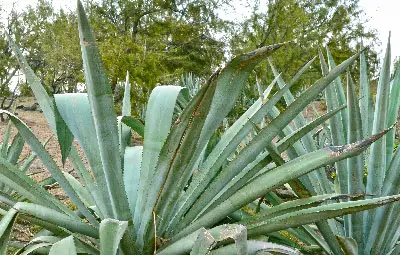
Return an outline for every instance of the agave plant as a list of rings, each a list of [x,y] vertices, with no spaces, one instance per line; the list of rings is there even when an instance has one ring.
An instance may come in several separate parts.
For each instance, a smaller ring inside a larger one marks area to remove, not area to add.
[[[3,217],[0,223],[0,253],[3,254],[9,242],[10,234],[17,217],[21,217],[43,228],[39,235],[21,249],[17,254],[28,254],[35,251],[52,254],[63,252],[67,254],[154,254],[255,254],[259,252],[274,252],[284,254],[296,254],[300,250],[345,254],[351,246],[343,233],[336,239],[333,227],[340,229],[341,223],[332,219],[340,216],[384,205],[400,199],[398,195],[351,201],[348,195],[334,192],[320,167],[358,155],[390,130],[386,129],[357,142],[317,150],[309,132],[344,109],[340,106],[310,123],[301,122],[301,111],[358,58],[357,54],[334,68],[295,100],[288,90],[308,68],[312,62],[307,63],[292,80],[267,100],[268,90],[213,144],[209,141],[233,106],[254,66],[286,44],[267,46],[235,58],[208,80],[192,98],[186,89],[178,86],[158,86],[152,92],[147,106],[145,126],[130,116],[130,87],[127,79],[122,112],[124,116],[117,117],[114,111],[112,94],[96,43],[82,6],[78,0],[78,24],[88,94],[70,94],[56,95],[53,102],[10,37],[9,40],[30,85],[60,145],[63,163],[68,158],[73,165],[79,180],[61,170],[29,128],[17,116],[5,111],[21,136],[63,189],[77,209],[67,207],[7,160],[0,157],[0,175],[5,186],[10,187],[9,200],[2,199],[0,206]],[[286,184],[299,198],[285,203],[271,191]],[[130,146],[130,134],[132,129],[144,135],[143,146]],[[283,96],[292,103],[281,114],[274,106]],[[74,138],[78,141],[89,164],[89,169],[83,162],[72,142]],[[236,151],[239,145],[256,128],[256,133],[241,150]],[[272,116],[271,122],[260,129],[257,125],[266,116]],[[256,201],[264,197],[275,206],[271,207]],[[290,125],[291,121],[299,122],[295,131]],[[174,120],[177,106],[181,111]],[[279,76],[271,83],[281,83]],[[323,196],[316,189],[325,189]],[[274,142],[274,137],[280,137],[279,142]],[[285,152],[290,158],[282,157]]]
[[[389,37],[386,52],[379,78],[375,106],[373,106],[367,75],[367,67],[364,53],[361,54],[360,62],[359,95],[356,94],[354,83],[349,71],[347,75],[347,99],[348,109],[330,120],[332,143],[336,145],[348,143],[356,141],[395,124],[397,120],[400,101],[400,69],[396,70],[393,80],[390,80],[390,66],[391,60],[390,47],[390,35]],[[337,163],[339,188],[341,193],[356,194],[365,193],[371,197],[385,196],[400,193],[399,166],[399,150],[394,151],[395,133],[394,127],[385,138],[379,140],[371,146],[370,150],[362,155]],[[400,204],[396,203],[379,209],[354,214],[344,219],[344,231],[346,236],[354,238],[358,247],[358,254],[396,254],[400,252],[399,239],[400,235],[399,226]],[[337,104],[342,104],[346,100],[340,78],[337,78],[333,84],[326,90],[327,110],[335,108]],[[328,74],[328,68],[321,52],[320,54],[321,64],[324,75]],[[334,69],[335,65],[331,54],[327,49],[329,67]],[[366,181],[364,183],[364,172],[365,168],[368,173]]]
[[[357,96],[352,78],[348,70],[347,75],[347,100],[340,77],[325,89],[328,112],[347,102],[348,108],[341,110],[341,113],[329,119],[330,144],[337,145],[354,142],[360,139],[368,137],[372,133],[394,125],[398,117],[400,80],[400,71],[396,70],[393,80],[390,81],[390,40],[389,40],[384,61],[379,79],[377,100],[374,112],[371,93],[368,83],[366,63],[364,52],[361,53],[360,64],[360,77],[359,96]],[[345,194],[367,194],[373,196],[391,195],[400,193],[397,179],[398,174],[397,149],[394,153],[395,131],[393,127],[386,139],[381,139],[371,147],[371,151],[336,164],[337,174],[336,185],[338,192]],[[398,242],[399,238],[398,229],[398,203],[373,211],[362,213],[356,213],[344,218],[344,224],[329,225],[336,236],[345,236],[353,239],[347,239],[352,247],[352,254],[395,254],[399,252]],[[325,62],[322,52],[320,52],[321,68],[325,76],[329,71],[335,67],[335,63],[329,49],[327,49],[329,68]],[[329,193],[332,188],[330,182],[321,182],[321,188],[310,187],[307,189],[319,195]],[[294,122],[294,126],[301,126],[304,119],[300,114]],[[340,245],[330,241],[331,250],[340,250]],[[289,93],[285,98],[287,104],[291,104],[293,100]],[[271,68],[278,78],[278,73],[270,60]],[[280,87],[285,86],[283,80],[279,78],[278,83]],[[368,176],[366,183],[364,173],[367,168]],[[316,148],[306,148],[306,153]],[[326,241],[333,237],[324,236]],[[301,139],[306,144],[306,136]],[[387,170],[382,172],[382,168]]]

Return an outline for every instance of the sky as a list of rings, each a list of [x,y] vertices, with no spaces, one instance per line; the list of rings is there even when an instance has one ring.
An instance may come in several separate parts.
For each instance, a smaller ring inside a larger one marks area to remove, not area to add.
[[[373,28],[377,30],[381,45],[377,50],[381,52],[380,57],[383,57],[384,52],[387,42],[389,31],[391,31],[392,57],[393,60],[400,55],[400,27],[397,23],[397,17],[400,4],[400,0],[360,0],[359,3],[366,13],[363,19],[367,20],[366,27]],[[6,10],[11,9],[13,2],[17,2],[18,9],[30,4],[35,4],[38,0],[0,0],[0,2]],[[76,0],[53,0],[54,6],[57,8],[65,8],[75,10]],[[245,12],[245,8],[242,5],[239,9]],[[241,16],[243,16],[242,12]]]

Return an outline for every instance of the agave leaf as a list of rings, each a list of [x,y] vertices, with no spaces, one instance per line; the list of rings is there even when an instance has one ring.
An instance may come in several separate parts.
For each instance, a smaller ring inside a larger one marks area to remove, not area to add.
[[[40,142],[34,135],[30,129],[18,118],[12,114],[6,111],[1,110],[0,112],[7,114],[25,140],[30,146],[32,150],[36,153],[53,177],[60,185],[65,191],[77,207],[94,226],[98,224],[96,220],[90,212],[85,206],[80,199],[76,192],[66,179],[62,172],[46,150]]]
[[[392,82],[389,96],[390,96],[389,100],[387,126],[391,126],[392,125],[397,121],[398,117],[398,112],[400,104],[400,69],[399,66],[396,70],[394,78]],[[390,131],[387,135],[386,140],[386,166],[389,166],[393,155],[396,129],[394,127],[394,129]]]
[[[63,239],[59,237],[53,236],[38,236],[40,237],[33,238],[28,244],[23,246],[15,255],[22,254],[30,254],[33,252],[40,254],[45,253],[45,254],[75,254],[79,253],[92,254],[98,254],[98,252],[94,253],[93,249],[89,249],[87,245],[80,241],[78,237],[69,236]],[[76,251],[73,253],[71,251]]]
[[[337,236],[337,238],[344,252],[344,254],[349,255],[355,255],[359,254],[358,246],[356,240],[353,239],[348,237]]]
[[[224,225],[218,228],[219,232],[215,231],[215,230],[210,232],[204,229],[200,231],[197,239],[192,248],[191,254],[201,254],[198,252],[202,252],[204,254],[208,254],[212,247],[216,245],[218,241],[223,241],[229,239],[233,239],[235,242],[235,250],[237,255],[247,254],[247,232],[245,227],[240,225],[236,225],[232,224],[233,225]]]
[[[131,129],[137,133],[141,136],[144,137],[144,126],[141,121],[130,116],[123,116],[121,120],[122,124],[123,123]]]
[[[15,43],[13,39],[7,34],[6,35],[11,48],[15,54],[28,82],[31,89],[34,94],[36,99],[40,106],[42,110],[44,115],[49,123],[54,133],[56,133],[56,125],[54,115],[54,111],[52,101],[44,87],[42,85],[40,79],[36,76],[31,68],[27,62],[21,51]]]
[[[109,82],[103,66],[100,54],[83,7],[80,1],[78,1],[78,25],[85,76],[86,87],[88,91],[88,97],[93,118],[104,175],[106,179],[107,186],[114,218],[124,220],[130,218],[128,201],[123,186],[123,182],[121,160],[119,149],[119,143],[116,116],[114,109],[113,96]]]
[[[73,134],[71,132],[66,124],[64,120],[61,116],[57,108],[56,102],[54,100],[54,107],[53,105],[54,111],[56,124],[57,134],[58,141],[61,149],[62,163],[64,167],[65,163],[65,162],[71,149],[74,138]]]
[[[264,167],[272,161],[272,158],[266,154],[261,154],[257,159],[240,172],[240,174],[233,178],[220,193],[211,200],[209,204],[205,207],[206,211],[211,210],[209,208],[213,208],[233,195],[236,191],[240,189]],[[337,109],[324,115],[297,131],[292,134],[293,135],[282,140],[278,143],[277,148],[278,153],[282,153],[284,151],[292,145],[302,137],[305,133],[319,125],[328,119],[332,116],[340,111],[343,107]]]
[[[33,202],[44,206],[45,205],[53,209],[61,211],[69,215],[76,217],[73,211],[72,211],[53,196],[28,177],[15,166],[10,163],[4,159],[0,157],[0,175],[2,180],[6,185],[14,190],[26,198]]]
[[[341,79],[340,77],[337,77],[334,82],[335,86],[335,90],[336,92],[339,105],[343,105],[346,104],[346,99]],[[348,113],[348,109],[344,109],[341,113],[341,119],[344,132],[344,137],[346,142],[348,139]],[[329,70],[331,70],[336,67],[336,65],[332,55],[327,45],[326,49],[329,68]]]
[[[122,238],[128,226],[128,222],[124,221],[120,221],[111,219],[104,219],[100,224],[100,255],[113,255],[117,254],[117,252],[121,238]]]
[[[94,198],[97,206],[105,217],[107,217],[113,214],[106,181],[103,170],[97,138],[95,132],[93,132],[95,129],[87,95],[83,93],[74,93],[72,94],[65,94],[55,95],[55,101],[60,115],[67,125],[69,129],[80,145],[92,169],[97,185],[94,184],[92,180],[85,180],[85,183]]]
[[[272,90],[275,85],[275,83],[270,83],[263,93],[263,98],[269,98],[270,95]]]
[[[306,186],[306,182],[313,184],[319,184],[313,186],[318,189],[314,191],[310,190],[311,192],[320,191],[319,193],[332,193],[332,189],[330,185],[329,181],[326,176],[325,169],[319,169],[321,170],[314,171],[305,177],[300,178]],[[301,140],[304,147],[308,152],[315,151],[317,148],[315,143],[312,137],[314,131],[311,132],[304,135]],[[306,121],[304,117],[302,111],[292,120],[296,128],[302,127],[306,125]],[[290,91],[287,91],[284,96],[287,105],[291,105],[294,101],[294,97]],[[273,64],[269,58],[269,63],[274,74],[276,77],[277,72]],[[285,83],[281,77],[278,81],[278,85],[282,88],[285,84]],[[310,62],[315,60],[315,56]],[[309,68],[308,64],[304,68]]]
[[[190,255],[207,255],[215,244],[216,244],[216,241],[212,234],[204,228],[200,229],[200,230],[197,238],[190,253]]]
[[[92,226],[82,222],[80,220],[59,212],[40,205],[33,204],[31,203],[19,202],[14,205],[14,209],[21,213],[25,213],[38,218],[44,221],[64,228],[75,233],[79,233],[85,235],[95,238],[99,238],[98,230]]]
[[[131,129],[125,125],[121,124],[120,117],[118,117],[118,121],[119,139],[120,150],[122,162],[123,162],[123,158],[125,153],[125,149],[126,147],[131,145]],[[128,71],[126,77],[124,95],[122,103],[122,116],[131,116],[131,99],[130,95],[131,91],[131,87],[129,81],[129,74]]]
[[[38,78],[30,67],[22,53],[10,36],[7,34],[7,38],[9,42],[11,48],[15,54],[22,70],[24,73],[29,85],[33,92],[38,103],[43,111],[43,113],[47,120],[54,134],[57,134],[56,125],[54,114],[53,104],[51,99],[47,93],[45,89]],[[78,175],[82,178],[87,186],[91,186],[91,190],[95,190],[92,184],[93,183],[91,179],[90,174],[88,170],[83,163],[75,147],[73,146],[70,152],[70,159],[73,166]]]
[[[225,167],[213,181],[196,202],[188,213],[186,217],[189,221],[196,217],[199,213],[209,201],[213,197],[236,175],[247,165],[254,160],[265,147],[285,126],[289,124],[292,119],[299,114],[306,105],[310,102],[335,78],[344,70],[342,68],[346,67],[352,63],[356,59],[357,55],[347,60],[333,70],[326,76],[318,81],[304,93],[295,101],[282,113],[278,117],[271,121],[269,125],[265,128],[240,152],[238,156]]]
[[[235,251],[238,254],[246,254],[247,246],[246,240],[247,236],[246,228],[241,225],[234,224],[230,224],[226,225],[221,225],[205,231],[208,239],[216,242],[223,241],[228,239],[233,239],[235,242]],[[157,251],[157,254],[162,255],[172,254],[176,255],[181,254],[186,254],[191,251],[194,245],[200,245],[196,243],[198,239],[201,234],[206,229],[202,228],[179,240],[175,243],[171,245],[164,246],[161,250]]]
[[[324,193],[317,176],[312,172],[310,174],[302,176],[296,182],[302,186],[303,186],[309,191],[306,193],[310,193],[314,194],[318,193],[320,194]],[[307,152],[303,146],[300,141],[293,143],[291,147],[288,147],[286,152],[289,158],[292,159],[296,158],[300,155],[306,154]],[[285,136],[290,136],[294,131],[290,125],[286,125],[282,130],[277,132],[278,139],[284,139]],[[277,107],[274,106],[271,112],[268,113],[268,117],[271,121],[276,118],[281,114]],[[316,176],[310,178],[311,174]],[[311,181],[312,178],[315,181]],[[294,188],[296,187],[291,187]]]
[[[303,72],[311,65],[312,61],[310,61],[299,71],[289,84],[280,90],[270,99],[266,102],[260,99],[255,102],[225,133],[207,159],[202,165],[199,171],[200,174],[193,180],[185,196],[185,201],[175,216],[175,222],[179,219],[201,194],[209,184],[217,173],[227,157],[235,150],[238,145],[249,133],[253,128],[253,123],[258,123],[271,109],[298,79]],[[192,214],[196,214],[197,211],[204,209],[204,203],[211,201],[209,200],[203,200]],[[278,75],[271,84],[273,84],[281,77]],[[186,220],[190,221],[193,216],[189,216]],[[230,180],[233,178],[226,178]]]
[[[390,33],[389,35],[385,57],[380,74],[377,91],[373,125],[372,132],[375,133],[386,128],[390,86],[390,68],[391,60]],[[386,139],[380,139],[371,146],[368,164],[368,171],[366,189],[366,194],[372,194],[377,196],[381,195],[385,175],[387,167],[386,164]],[[367,237],[370,233],[370,227],[372,226],[375,212],[374,210],[372,211],[368,211],[364,213],[364,230]]]
[[[323,205],[286,214],[272,218],[259,219],[256,223],[246,224],[249,236],[254,236],[271,232],[291,227],[293,227],[311,223],[326,219],[340,216],[351,213],[357,212],[361,210],[367,210],[400,200],[400,195],[393,195],[395,196],[390,196],[371,199],[337,203],[333,204]]]
[[[274,188],[311,171],[319,167],[359,154],[364,150],[372,143],[383,136],[388,130],[385,131],[371,137],[363,141],[344,146],[330,147],[306,154],[288,162],[283,165],[265,173],[254,179],[228,199],[195,221],[177,234],[174,240],[193,232],[201,227],[206,227],[214,224],[236,210],[262,196],[267,192]]]
[[[74,237],[73,236],[69,236],[53,244],[50,250],[49,255],[76,255],[77,253],[74,241]]]
[[[356,142],[362,139],[362,124],[359,105],[353,82],[349,70],[347,73],[347,86],[348,108],[348,143]],[[364,173],[363,154],[358,156],[347,159],[348,179],[349,180],[348,186],[350,194],[365,194],[365,189],[363,181]],[[363,254],[364,248],[363,217],[363,213],[356,213],[349,216],[349,236],[354,238],[358,244],[358,248]]]
[[[0,150],[0,157],[5,158],[7,158],[7,152],[9,147],[9,143],[11,131],[12,123],[10,120],[7,125],[6,131],[3,137],[3,139]],[[6,191],[4,183],[0,182],[0,190],[5,191]]]
[[[263,101],[264,99],[264,92],[263,92],[261,84],[260,84],[258,79],[256,75],[256,85],[259,95],[260,100]],[[264,128],[265,127],[266,121],[265,117],[263,117],[260,124],[260,128]],[[265,91],[268,92],[268,95],[265,97],[268,98],[270,91]],[[272,87],[270,86],[268,86],[269,89],[271,87],[272,90]]]
[[[386,128],[388,106],[390,86],[390,62],[391,64],[390,35],[389,37],[386,52],[379,79],[374,118],[373,127],[372,131],[375,133]],[[380,195],[386,170],[386,139],[379,140],[371,146],[371,150],[368,167],[368,171],[366,192],[369,194]],[[370,225],[370,217],[367,216],[368,220],[365,225]]]
[[[400,225],[399,210],[400,207],[397,204],[397,211],[394,211],[398,213],[397,214],[394,223],[391,227],[390,232],[386,233],[388,234],[385,247],[386,247],[386,250],[392,249],[392,247],[395,251],[399,251],[399,250],[400,231],[398,227]]]
[[[135,208],[138,197],[140,178],[140,172],[142,160],[142,156],[143,148],[142,146],[137,146],[133,147],[127,147],[125,151],[124,166],[124,180],[125,190],[127,195],[130,208],[132,217],[135,214]]]
[[[400,244],[397,243],[392,249],[391,248],[387,254],[390,255],[399,254],[400,252]]]
[[[228,239],[233,239],[235,242],[235,246],[236,254],[241,255],[246,255],[248,250],[247,243],[247,228],[241,225],[232,224],[230,225],[223,225],[224,229],[221,229],[219,233],[216,233],[219,235],[214,235],[217,241],[222,241]]]
[[[244,225],[252,223],[250,222],[256,221],[260,218],[270,218],[279,216],[288,213],[295,212],[300,210],[314,207],[321,204],[326,201],[333,200],[341,198],[346,197],[345,195],[335,194],[327,194],[323,195],[313,196],[308,198],[298,199],[291,201],[286,202],[270,208],[262,211],[251,217],[244,219],[238,223]]]
[[[399,207],[398,204],[392,204],[387,206],[377,209],[372,222],[371,230],[368,237],[366,252],[374,252],[381,251],[385,248],[384,243],[393,236],[389,235],[391,229],[394,225],[394,228],[399,227],[395,223],[398,216],[397,212]],[[388,169],[388,174],[386,175],[382,192],[382,195],[390,195],[397,194],[400,190],[400,175],[398,174],[398,170],[400,166],[400,149],[398,148],[395,153],[391,162]]]
[[[305,252],[317,252],[315,251],[316,247],[321,252],[321,248],[317,247],[316,242],[315,244],[314,240],[310,240],[309,234],[302,232],[301,227],[300,228],[296,228],[279,231],[272,233],[268,234],[268,236],[265,236],[265,241],[267,241],[273,239],[275,240],[278,239],[280,244],[283,244],[294,249],[298,249]],[[260,237],[259,241],[264,241]]]
[[[334,115],[329,121],[330,128],[332,137],[332,144],[336,146],[345,144],[344,129],[341,119],[340,115]],[[340,187],[340,193],[348,193],[348,172],[346,162],[343,161],[336,163],[337,173],[339,183]],[[338,107],[339,103],[339,95],[335,91],[335,81],[325,89],[325,94],[327,107],[328,111],[332,110]],[[319,53],[321,65],[322,73],[325,77],[328,73],[328,67],[326,63],[323,55],[320,49]]]
[[[300,127],[305,125],[306,122],[302,113],[299,113],[293,120],[294,123],[297,128],[301,128]],[[294,97],[290,91],[288,91],[284,94],[284,98],[287,105],[293,104],[292,103],[295,101]],[[270,58],[269,57],[268,61],[275,76],[276,78],[278,75],[278,73]],[[285,85],[285,83],[281,76],[279,77],[277,82],[280,88],[283,88]],[[305,139],[305,146],[309,146],[308,140],[307,138],[307,142]],[[308,64],[311,64],[316,58],[315,56]],[[307,70],[309,66],[307,64]]]
[[[299,251],[292,248],[286,246],[273,243],[266,242],[253,240],[248,240],[247,243],[248,248],[246,254],[251,255],[259,255],[276,254],[297,255],[301,254]],[[237,254],[235,245],[231,244],[212,251],[208,254],[213,255],[233,255]]]
[[[342,115],[336,115],[329,120],[332,145],[342,145],[346,143],[345,136],[345,129],[348,128],[343,126]],[[340,161],[335,163],[337,176],[335,180],[338,184],[338,193],[348,193],[348,172],[347,165],[345,161]],[[325,93],[327,108],[329,110],[336,108],[341,102],[340,95],[341,93],[337,90],[339,86],[337,84],[339,75],[325,90]],[[328,68],[321,50],[319,50],[319,54],[322,72],[324,76],[328,74]],[[330,224],[333,231],[338,230],[336,235],[345,235],[344,231],[341,225],[337,224],[333,225],[331,221]],[[344,229],[348,232],[350,221],[347,215],[345,218]],[[339,89],[343,89],[341,83]]]
[[[174,164],[167,163],[166,167],[172,166],[170,175],[161,194],[160,201],[157,205],[157,211],[161,218],[169,218],[177,202],[182,190],[187,184],[193,172],[193,168],[197,163],[200,156],[211,136],[235,104],[236,100],[242,89],[250,73],[253,69],[261,60],[270,55],[286,43],[263,47],[252,52],[240,55],[227,64],[227,66],[209,80],[209,88],[204,98],[193,112],[194,116],[193,120],[188,128],[179,150],[178,157],[174,160]],[[160,231],[164,232],[166,226],[161,226]]]
[[[27,246],[29,247],[24,248],[24,251],[20,253],[16,253],[19,255],[26,255],[34,253],[32,252],[37,252],[37,251],[46,247],[52,246],[51,245],[51,243],[43,242],[45,243],[38,243]]]
[[[285,90],[289,89],[291,84],[287,86],[280,92],[273,96],[269,101],[265,103],[260,99],[255,102],[223,135],[218,143],[214,147],[212,151],[208,156],[205,162],[202,163],[201,168],[198,175],[194,177],[177,212],[173,217],[175,221],[170,226],[174,226],[185,212],[201,193],[219,169],[228,156],[235,150],[240,142],[246,137],[253,127],[252,123],[260,121],[265,113],[269,108],[281,98]],[[277,79],[275,79],[271,84],[275,83]]]
[[[150,221],[152,211],[160,189],[163,185],[163,180],[159,181],[154,177],[161,174],[156,172],[157,158],[158,160],[162,148],[170,132],[170,128],[172,124],[172,120],[177,98],[182,88],[177,86],[160,86],[153,89],[147,106],[145,126],[144,130],[143,155],[141,164],[139,190],[137,198],[134,219],[135,230],[140,232],[139,236],[142,236],[146,225]]]
[[[280,145],[281,146],[280,150],[284,151],[292,145],[302,137],[304,137],[304,134],[309,132],[313,130],[320,125],[322,125],[333,116],[335,115],[342,110],[348,106],[344,105],[343,105],[331,111],[329,111],[325,114],[319,117],[313,121],[308,123],[304,126],[297,130],[293,132],[290,136],[286,137],[278,143],[278,149]]]
[[[122,115],[125,116],[131,116],[131,95],[130,97],[131,92],[131,88],[129,78],[129,72],[127,71],[124,94],[122,108]]]
[[[0,153],[1,157],[5,158],[7,157],[7,153],[9,145],[10,136],[11,132],[12,123],[10,120],[7,125],[5,133],[3,137],[1,146],[0,151]]]
[[[360,98],[360,110],[361,116],[363,116],[362,120],[362,124],[363,138],[365,138],[372,134],[372,130],[373,116],[372,112],[373,110],[371,106],[370,99],[371,95],[369,86],[368,77],[368,70],[366,61],[365,52],[363,51],[360,56],[360,86],[359,90]],[[361,49],[363,47],[361,41]]]
[[[191,122],[193,113],[199,104],[210,88],[209,83],[206,83],[200,90],[193,99],[189,103],[185,108],[180,117],[180,121],[174,123],[174,126],[171,130],[171,132],[166,141],[159,158],[158,167],[158,175],[154,177],[159,180],[156,181],[160,183],[170,174],[171,160],[176,160],[175,158],[180,156],[175,152],[181,150],[181,145],[183,144],[182,139],[185,135],[187,138],[187,128],[194,122]],[[158,229],[162,223],[157,225]],[[196,130],[200,132],[200,128]]]
[[[14,209],[11,208],[2,218],[0,222],[0,254],[6,254],[7,244],[10,238],[11,233],[14,222],[17,216],[18,211]]]
[[[23,138],[20,134],[17,134],[14,138],[8,150],[7,155],[7,159],[10,163],[15,165],[17,162],[20,156],[25,142]]]
[[[25,161],[23,165],[20,168],[21,172],[23,172],[25,173],[29,168],[32,164],[33,162],[37,157],[36,153],[33,152]],[[52,136],[47,139],[46,140],[43,144],[43,147],[45,147],[50,140],[51,140]]]
[[[327,242],[324,238],[323,236],[322,236],[315,230],[311,227],[307,225],[301,227],[306,231],[306,232],[318,245],[323,250],[328,254],[332,253],[330,248]],[[328,227],[329,229],[329,226]]]
[[[307,187],[311,188],[311,186],[306,184],[308,183],[312,184],[314,189],[310,189],[310,192],[315,193],[315,192],[320,193],[331,193],[332,189],[328,179],[327,178],[325,173],[325,169],[319,169],[321,170],[314,171],[306,176],[301,177],[300,179]],[[312,132],[304,135],[301,140],[303,146],[308,152],[315,151],[317,148],[315,142],[312,138],[313,133],[313,129]],[[294,126],[298,128],[302,127],[306,125],[306,121],[301,111],[293,120]],[[284,96],[287,105],[291,105],[294,101],[294,97],[290,91],[287,91]],[[278,74],[270,59],[269,63],[275,76]],[[281,77],[278,81],[279,86],[283,87],[285,83]],[[299,148],[298,144],[296,144],[295,147]],[[307,64],[304,68],[308,68]],[[297,181],[298,185],[301,182]],[[316,57],[311,60],[314,61]],[[286,127],[283,131],[285,132]],[[289,127],[286,128],[289,129]]]
[[[10,206],[12,206],[16,203],[16,199],[12,197],[8,194],[4,192],[0,191],[0,202],[1,202]],[[0,214],[2,214],[1,212]]]
[[[77,193],[80,198],[85,205],[85,206],[89,208],[93,206],[95,206],[95,204],[91,195],[86,187],[82,186],[83,185],[70,174],[67,172],[63,172],[64,175],[68,181]]]

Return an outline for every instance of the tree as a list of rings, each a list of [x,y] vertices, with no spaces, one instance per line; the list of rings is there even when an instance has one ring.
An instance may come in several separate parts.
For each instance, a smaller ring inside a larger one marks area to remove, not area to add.
[[[77,24],[75,14],[69,13],[62,10],[55,12],[53,7],[51,1],[39,0],[36,6],[30,6],[25,10],[18,14],[16,21],[12,27],[13,33],[17,42],[22,49],[33,69],[51,94],[76,91],[77,83],[83,80],[82,69],[82,62],[80,58],[80,50],[78,42],[78,34],[76,30]]]
[[[294,42],[289,46],[273,55],[272,62],[287,82],[299,68],[317,54],[320,47],[328,46],[337,62],[341,62],[359,50],[359,39],[367,39],[373,46],[377,41],[376,31],[365,31],[360,16],[362,12],[356,0],[346,1],[342,0],[268,0],[263,7],[258,0],[253,4],[252,15],[240,24],[230,42],[233,55],[266,45],[289,41]],[[304,86],[308,86],[315,76],[322,74],[317,60],[309,72],[299,81],[294,89],[298,91]],[[258,76],[270,81],[273,76],[271,68],[264,64],[257,69]],[[369,62],[373,63],[371,70],[375,68],[377,63],[375,52],[370,51]]]
[[[5,17],[4,11],[0,9],[0,11],[3,15],[0,16],[6,20],[6,24],[0,24],[0,52],[1,50],[0,59],[0,109],[9,110],[12,106],[16,98],[17,94],[17,89],[19,84],[18,73],[20,68],[18,64],[12,55],[8,43],[5,38],[5,33],[12,34],[12,27],[16,20],[15,10],[12,10],[10,14]],[[1,121],[5,121],[3,116],[1,113],[0,117]]]
[[[215,34],[223,31],[226,23],[218,17],[216,10],[226,3],[222,1],[187,0],[151,1],[103,0],[99,3],[93,2],[88,2],[87,6],[89,10],[90,18],[96,32],[106,70],[110,78],[113,90],[124,79],[127,71],[129,71],[131,80],[134,85],[135,105],[134,109],[137,114],[140,108],[146,101],[150,91],[157,84],[171,84],[180,78],[182,74],[191,72],[194,76],[205,77],[209,76],[224,59],[223,42],[214,38]]]

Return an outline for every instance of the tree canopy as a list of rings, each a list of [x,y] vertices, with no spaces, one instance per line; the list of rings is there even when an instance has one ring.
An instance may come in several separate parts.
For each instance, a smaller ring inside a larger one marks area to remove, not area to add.
[[[266,45],[288,41],[294,42],[275,54],[271,59],[278,71],[283,73],[283,77],[286,81],[306,62],[316,55],[319,47],[328,45],[336,61],[341,62],[359,49],[359,42],[362,37],[373,45],[377,41],[375,32],[364,30],[360,17],[362,11],[357,0],[278,0],[248,1],[250,12],[246,19],[233,19],[226,16],[223,10],[232,9],[235,13],[235,2],[224,0],[170,0],[166,1],[152,0],[87,0],[85,6],[94,29],[105,67],[113,88],[116,93],[128,70],[133,89],[133,110],[138,115],[152,88],[159,84],[175,84],[183,74],[191,73],[193,76],[205,79],[230,57]],[[10,35],[14,36],[34,70],[42,80],[50,93],[75,92],[83,81],[82,64],[80,59],[76,15],[69,10],[55,10],[50,0],[39,0],[37,4],[22,10],[13,9],[8,15],[8,23],[2,25]],[[3,53],[0,59],[0,79],[3,83],[18,68],[7,48],[7,44],[2,35],[0,42],[0,46]],[[263,83],[271,80],[272,74],[267,62],[256,69],[256,74]],[[298,85],[297,89],[308,85],[313,78],[321,73],[317,63]],[[257,97],[257,87],[253,86],[246,91],[247,97]],[[374,52],[370,51],[370,59],[374,60]],[[254,84],[255,76],[250,83]]]

